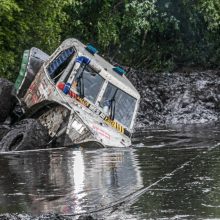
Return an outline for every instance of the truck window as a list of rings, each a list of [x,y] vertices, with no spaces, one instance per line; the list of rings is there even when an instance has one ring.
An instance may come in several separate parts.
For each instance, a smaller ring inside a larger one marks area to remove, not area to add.
[[[50,76],[55,82],[56,83],[62,74],[63,72],[70,62],[75,52],[73,48],[69,48],[63,51],[49,64],[47,68],[47,72],[48,72]]]
[[[81,67],[77,75],[76,76],[76,81],[81,77],[83,81],[84,91],[84,97],[86,98],[93,103],[95,103],[97,97],[104,82],[104,78],[103,78],[96,72],[90,67],[87,65],[85,66],[81,66]]]
[[[133,97],[129,95],[115,86],[110,83],[109,82],[105,91],[101,101],[100,104],[100,105],[103,109],[107,102],[111,103],[112,98],[114,98],[115,102],[115,119],[122,124],[127,127],[130,128],[130,127],[135,109],[136,104],[137,100]]]

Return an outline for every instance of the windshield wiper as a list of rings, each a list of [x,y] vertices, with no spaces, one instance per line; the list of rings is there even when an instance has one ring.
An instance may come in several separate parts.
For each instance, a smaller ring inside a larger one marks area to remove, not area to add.
[[[109,116],[111,120],[114,120],[115,116],[115,98],[118,91],[118,88],[117,88],[114,93],[111,99],[109,100],[110,104],[110,116]]]
[[[84,98],[84,85],[83,74],[85,69],[87,65],[85,64],[83,67],[82,71],[80,72],[79,76],[77,76],[76,80],[77,82],[77,86],[78,84],[77,89],[77,90],[79,93],[80,98]]]

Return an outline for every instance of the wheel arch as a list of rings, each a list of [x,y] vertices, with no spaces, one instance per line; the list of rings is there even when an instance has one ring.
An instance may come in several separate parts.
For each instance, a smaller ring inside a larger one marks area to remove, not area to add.
[[[54,101],[45,100],[41,102],[34,105],[26,111],[25,116],[23,117],[28,118],[35,118],[35,119],[39,117],[41,115],[46,111],[52,108],[59,106],[61,106],[67,109],[70,109],[65,105],[55,101]]]

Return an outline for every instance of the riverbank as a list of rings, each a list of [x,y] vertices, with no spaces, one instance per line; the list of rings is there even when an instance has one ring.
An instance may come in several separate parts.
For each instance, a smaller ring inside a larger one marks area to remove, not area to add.
[[[194,71],[190,73],[186,72],[164,73],[152,73],[133,70],[129,72],[129,78],[141,94],[141,100],[137,126],[167,125],[174,124],[193,124],[215,122],[219,121],[220,117],[220,70]]]

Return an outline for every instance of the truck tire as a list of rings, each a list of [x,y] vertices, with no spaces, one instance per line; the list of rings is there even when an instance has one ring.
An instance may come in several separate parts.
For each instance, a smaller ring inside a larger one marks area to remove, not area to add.
[[[10,114],[11,113],[16,102],[16,99],[14,95],[13,96],[13,92],[14,84],[9,81],[3,78],[0,78],[0,123],[5,121],[5,120]]]
[[[32,150],[45,148],[47,143],[49,142],[50,138],[48,134],[47,129],[42,126],[37,120],[33,119],[25,119],[14,125],[13,130],[11,130],[3,137],[1,142],[0,143],[0,150],[4,152],[11,151]]]

